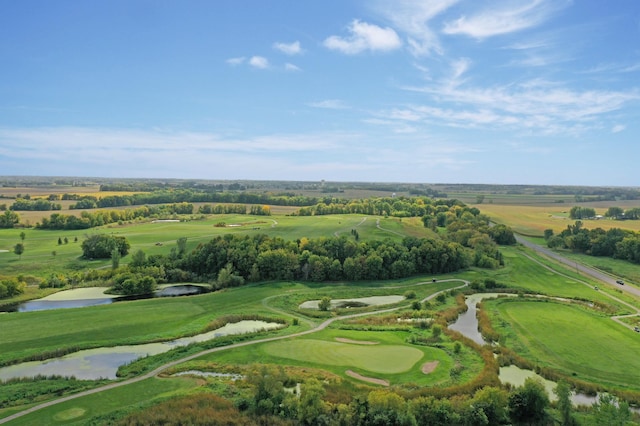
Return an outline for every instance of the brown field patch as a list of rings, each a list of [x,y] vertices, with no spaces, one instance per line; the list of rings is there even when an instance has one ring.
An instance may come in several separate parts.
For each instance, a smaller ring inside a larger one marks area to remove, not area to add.
[[[389,381],[382,379],[369,377],[361,375],[351,370],[347,370],[345,373],[349,376],[357,379],[360,380],[367,382],[384,386],[388,386],[390,385]]]
[[[363,341],[350,339],[346,338],[336,337],[335,340],[339,342],[346,343],[364,345],[375,345],[379,344],[379,342],[371,341]]]
[[[433,372],[439,364],[439,361],[435,361],[427,362],[422,365],[421,371],[425,374],[429,374]]]

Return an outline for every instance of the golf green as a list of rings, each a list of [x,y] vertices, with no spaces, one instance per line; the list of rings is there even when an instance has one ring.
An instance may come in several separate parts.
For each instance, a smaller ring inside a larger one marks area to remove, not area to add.
[[[398,345],[361,345],[310,339],[274,342],[267,345],[263,348],[269,355],[313,363],[358,368],[375,373],[394,374],[405,372],[412,368],[424,355],[419,349]]]

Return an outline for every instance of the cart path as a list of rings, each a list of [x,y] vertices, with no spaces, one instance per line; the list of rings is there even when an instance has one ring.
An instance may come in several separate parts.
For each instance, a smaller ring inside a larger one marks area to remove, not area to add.
[[[0,424],[6,423],[36,411],[75,399],[109,390],[139,382],[156,376],[165,370],[185,362],[213,353],[251,345],[297,337],[318,332],[325,329],[332,323],[336,321],[377,314],[391,312],[401,309],[406,308],[411,305],[404,305],[391,308],[387,308],[379,310],[346,315],[329,318],[314,328],[304,331],[283,336],[279,336],[237,343],[226,346],[218,347],[209,349],[166,363],[147,373],[124,381],[111,383],[106,385],[36,405],[28,409],[19,412],[7,417],[0,419]],[[459,286],[449,289],[442,290],[433,294],[422,300],[423,302],[430,299],[435,298],[438,294],[467,286],[469,282],[465,280],[457,279],[438,280],[438,282],[445,282],[458,281],[463,283]],[[432,284],[432,280],[417,284]]]

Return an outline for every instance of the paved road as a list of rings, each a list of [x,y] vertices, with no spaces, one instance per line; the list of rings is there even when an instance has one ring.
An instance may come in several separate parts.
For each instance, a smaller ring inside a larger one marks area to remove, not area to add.
[[[615,282],[619,277],[612,276],[590,267],[578,263],[546,248],[533,243],[521,237],[516,235],[517,242],[535,251],[543,254],[580,272],[602,282],[616,287],[621,291],[640,297],[640,289],[630,285],[620,285]]]
[[[0,420],[0,424],[6,423],[13,420],[41,409],[55,405],[78,398],[112,389],[131,384],[154,377],[158,375],[165,370],[180,364],[208,354],[255,344],[268,342],[300,336],[318,332],[324,329],[335,321],[382,313],[391,312],[408,306],[397,307],[334,317],[326,320],[314,328],[305,331],[287,335],[242,342],[226,346],[213,348],[196,353],[165,364],[143,375],[133,378],[118,382],[111,383],[107,385],[85,391],[58,399],[39,404],[30,408],[7,417]],[[469,285],[468,281],[457,279],[439,280],[439,282],[450,281],[459,281],[463,283],[455,289]],[[440,293],[452,290],[448,289],[433,294],[422,300],[422,302],[434,298]],[[419,284],[430,284],[430,281]]]

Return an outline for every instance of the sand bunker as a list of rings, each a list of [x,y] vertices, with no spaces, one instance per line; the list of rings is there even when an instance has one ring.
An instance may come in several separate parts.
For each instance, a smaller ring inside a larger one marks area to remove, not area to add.
[[[432,361],[423,364],[421,370],[424,374],[429,374],[434,371],[439,364],[439,361]]]
[[[390,385],[389,381],[381,379],[368,377],[359,374],[351,370],[347,370],[345,373],[349,376],[357,379],[360,380],[367,382],[384,386],[388,386]]]
[[[379,344],[379,342],[371,341],[362,341],[345,338],[336,337],[335,340],[342,343],[346,343],[364,345],[375,345]]]

